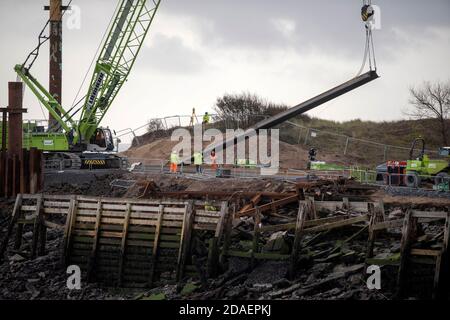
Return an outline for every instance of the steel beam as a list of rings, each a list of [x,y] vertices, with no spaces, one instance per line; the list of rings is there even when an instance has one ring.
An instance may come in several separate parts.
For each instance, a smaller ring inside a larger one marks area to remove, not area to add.
[[[61,105],[62,101],[62,11],[62,0],[50,0],[49,12],[50,14],[50,36],[49,43],[50,41],[49,70],[49,92]],[[59,127],[55,118],[49,112],[49,127],[52,131]]]
[[[0,111],[2,111],[2,136],[1,141],[0,162],[0,196],[1,198],[4,194],[5,180],[6,168],[6,151],[7,135],[6,137],[7,132],[6,128],[7,124],[7,110],[8,109],[4,108]]]
[[[289,109],[270,118],[257,123],[254,127],[255,130],[268,129],[272,128],[294,117],[305,113],[323,104],[340,96],[366,84],[380,77],[378,75],[375,71],[371,71],[362,75],[352,79],[334,88],[323,93],[300,104]]]
[[[261,121],[251,128],[249,129],[254,129],[257,134],[259,130],[266,129],[270,129],[294,117],[305,113],[323,104],[360,87],[380,77],[375,71],[370,71],[352,79],[338,86],[304,102],[276,115],[267,119]],[[204,154],[209,154],[214,149],[218,151],[226,149],[227,145],[234,145],[237,141],[238,138],[244,138],[241,136],[226,140],[222,143],[208,148],[204,150]],[[250,136],[245,135],[245,138],[249,138]]]

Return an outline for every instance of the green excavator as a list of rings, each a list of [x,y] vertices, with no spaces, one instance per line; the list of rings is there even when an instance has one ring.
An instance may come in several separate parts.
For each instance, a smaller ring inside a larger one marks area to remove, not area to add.
[[[98,168],[121,168],[125,159],[114,153],[115,147],[112,131],[108,128],[101,127],[100,124],[126,81],[132,69],[160,5],[161,0],[121,0],[118,5],[105,41],[96,62],[88,91],[84,99],[84,103],[76,110],[76,106],[67,111],[32,75],[26,65],[16,65],[14,69],[19,77],[33,93],[41,103],[50,113],[57,122],[57,126],[46,128],[37,124],[24,123],[24,148],[34,147],[44,151],[46,162],[59,161],[65,164],[63,169]],[[81,113],[79,119],[75,120],[76,113]]]

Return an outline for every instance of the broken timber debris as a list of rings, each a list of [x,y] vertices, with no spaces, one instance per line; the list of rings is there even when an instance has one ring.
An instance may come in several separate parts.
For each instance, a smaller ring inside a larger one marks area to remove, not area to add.
[[[257,194],[245,211],[254,210],[253,216],[239,219],[238,202],[162,200],[124,199],[100,198],[76,196],[19,195],[16,200],[11,223],[8,227],[8,237],[2,244],[2,252],[16,225],[17,229],[15,246],[21,256],[33,258],[45,252],[45,228],[65,228],[63,260],[67,264],[76,264],[80,266],[85,277],[90,280],[120,287],[153,287],[161,283],[181,281],[191,277],[200,277],[205,284],[206,277],[213,278],[225,270],[230,257],[249,259],[250,269],[257,267],[260,260],[285,260],[289,277],[295,279],[305,259],[311,259],[320,265],[338,260],[349,261],[347,255],[354,254],[346,250],[347,244],[368,231],[366,265],[372,262],[376,264],[373,253],[376,237],[385,235],[380,230],[403,227],[403,238],[399,256],[398,289],[403,296],[408,289],[403,283],[413,263],[417,265],[417,259],[428,259],[435,266],[433,297],[437,297],[441,291],[447,260],[449,213],[411,211],[405,219],[385,220],[384,205],[380,202],[326,201],[316,201],[310,198],[297,201],[298,211],[296,218],[286,219],[294,222],[279,224],[266,224],[283,220],[268,210],[262,213]],[[329,231],[346,228],[357,228],[343,240],[327,248],[318,244],[313,253],[306,248]],[[252,225],[248,247],[235,247],[231,242],[233,227],[237,220],[239,224]],[[416,235],[414,225],[427,222],[445,221],[445,228],[428,237]],[[33,228],[31,247],[28,255],[20,252],[23,227],[27,225]],[[286,250],[277,250],[281,236],[275,236],[277,232],[293,240]],[[299,293],[313,291],[322,285],[319,283],[290,288]],[[205,255],[199,256],[193,251],[199,240],[207,250]],[[54,216],[67,217],[65,226],[53,220]],[[428,242],[442,243],[441,247],[423,247]],[[293,208],[294,203],[279,206]],[[271,236],[275,242],[270,244]],[[301,240],[308,234],[307,240]]]

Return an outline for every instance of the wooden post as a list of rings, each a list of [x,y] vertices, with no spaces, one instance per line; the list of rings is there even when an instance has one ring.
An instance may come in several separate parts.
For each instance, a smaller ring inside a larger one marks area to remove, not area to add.
[[[22,157],[21,169],[20,178],[20,193],[25,194],[30,192],[30,185],[29,164],[29,152],[25,149],[23,149],[22,152],[23,156]]]
[[[69,262],[69,256],[71,248],[71,244],[72,230],[74,226],[76,221],[77,205],[76,196],[72,196],[72,197],[69,204],[68,213],[66,220],[64,235],[63,244],[63,249],[62,262],[63,266],[67,266]]]
[[[43,256],[45,255],[45,251],[47,236],[47,228],[45,225],[45,216],[46,215],[42,214],[41,219],[41,221],[39,229],[39,241],[38,254],[39,256]]]
[[[307,206],[303,204],[299,203],[299,209],[296,223],[295,236],[293,247],[291,255],[291,259],[289,271],[289,275],[291,279],[294,278],[299,254],[302,235],[302,230],[303,232],[305,222],[305,218],[307,214],[306,209]]]
[[[6,157],[7,153],[6,144],[7,136],[6,138],[7,130],[7,108],[1,108],[2,116],[2,130],[1,137],[2,137],[0,145],[1,149],[0,158],[0,197],[6,196],[4,188],[5,188],[5,179],[6,161]]]
[[[39,178],[38,175],[38,168],[36,167],[38,162],[37,160],[38,154],[38,150],[35,148],[31,148],[29,152],[29,167],[30,177],[29,181],[30,185],[30,193],[33,194],[39,192],[38,183]]]
[[[98,201],[97,207],[96,218],[94,234],[94,238],[93,245],[91,252],[90,257],[88,264],[87,277],[88,282],[92,281],[92,276],[95,266],[96,255],[99,237],[99,232],[101,220],[102,208],[102,202],[101,197]]]
[[[190,244],[195,213],[194,210],[194,202],[190,201],[186,207],[186,210],[184,218],[181,238],[180,249],[178,259],[177,275],[176,278],[179,283],[184,275],[184,271],[186,262],[190,249]]]
[[[231,240],[232,225],[235,213],[236,213],[236,203],[233,203],[231,213],[227,211],[225,222],[224,241],[222,251],[220,258],[220,266],[225,267],[227,260],[228,251],[230,246]]]
[[[434,298],[438,299],[442,298],[446,298],[450,292],[450,275],[448,270],[450,269],[450,262],[448,249],[450,240],[450,212],[448,212],[446,217],[444,226],[443,245],[442,251],[438,258],[436,262],[436,266],[434,284],[435,282],[434,289],[435,287],[433,299]]]
[[[16,223],[21,213],[22,199],[23,199],[22,194],[19,194],[16,199],[13,211],[11,220],[8,226],[8,228],[5,236],[2,242],[0,249],[0,261],[2,261],[8,245],[9,239],[11,236],[14,226]]]
[[[256,264],[255,261],[255,254],[259,252],[259,243],[260,233],[261,215],[259,207],[256,207],[256,210],[254,216],[254,232],[252,249],[251,256],[251,267],[254,268]]]
[[[217,225],[214,237],[210,240],[210,244],[208,258],[208,263],[207,272],[209,277],[215,277],[217,274],[217,269],[219,261],[219,251],[218,246],[223,234],[224,228],[224,223],[228,210],[228,206],[227,202],[222,202],[221,209],[221,215]]]
[[[20,250],[20,249],[22,245],[22,240],[23,234],[24,224],[19,221],[17,224],[15,239],[14,244],[14,250]],[[20,221],[20,218],[19,219]]]
[[[316,204],[315,206],[315,201],[314,197],[309,197],[308,200],[309,204],[310,203],[312,214],[314,218],[314,220],[318,219],[319,218],[317,213]]]
[[[122,234],[121,248],[120,253],[119,261],[118,282],[118,286],[121,287],[123,282],[123,273],[124,265],[126,250],[126,243],[128,235],[129,224],[131,215],[131,205],[132,204],[128,203],[126,205],[126,209]]]
[[[373,252],[375,239],[376,235],[376,231],[373,229],[376,223],[376,215],[375,210],[373,204],[369,203],[368,204],[368,211],[370,215],[369,230],[368,228],[369,234],[366,255],[366,259],[372,258],[373,256]]]
[[[346,197],[344,197],[343,200],[343,209],[348,211],[349,209],[350,211],[350,203],[348,198]]]
[[[18,183],[16,182],[20,181],[20,170],[19,159],[17,155],[13,153],[12,158],[12,172],[11,189],[11,193],[12,197],[16,197],[19,192]]]
[[[42,207],[43,197],[40,193],[37,197],[36,206],[36,210],[35,214],[36,216],[34,221],[33,232],[33,236],[31,252],[31,256],[34,260],[37,256],[38,243],[39,239],[40,231],[42,223]]]
[[[6,153],[5,164],[5,169],[4,188],[4,194],[6,198],[9,198],[12,193],[11,191],[12,183],[12,169],[13,165],[12,164],[12,160],[9,154],[9,152]]]
[[[401,256],[399,269],[398,274],[397,282],[398,290],[397,295],[399,299],[403,296],[405,284],[408,259],[409,257],[410,244],[410,240],[412,232],[413,224],[412,219],[412,214],[409,209],[405,217],[403,226],[402,230],[401,249]]]
[[[433,300],[438,299],[438,298],[440,295],[440,278],[441,274],[442,258],[442,252],[436,257],[435,272],[433,281],[433,285],[432,298]]]
[[[149,283],[149,287],[152,287],[154,282],[154,276],[158,259],[160,237],[164,215],[164,206],[160,204],[157,222],[155,230],[154,242],[153,243],[152,254],[151,265]]]
[[[383,222],[385,219],[385,210],[384,203],[381,199],[378,203],[379,214],[379,218],[380,220],[376,222]]]

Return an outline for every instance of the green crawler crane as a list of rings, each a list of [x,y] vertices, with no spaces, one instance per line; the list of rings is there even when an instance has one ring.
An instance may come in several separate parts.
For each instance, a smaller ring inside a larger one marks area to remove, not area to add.
[[[113,135],[109,128],[100,127],[100,124],[129,75],[143,44],[160,4],[161,0],[120,0],[107,37],[96,63],[88,91],[83,105],[73,113],[72,110],[66,111],[38,81],[30,73],[24,65],[16,65],[14,69],[17,74],[38,99],[52,115],[58,124],[58,128],[46,128],[33,125],[33,130],[24,134],[24,146],[37,148],[44,151],[47,159],[65,162],[65,169],[96,168],[120,168],[124,160],[113,152],[115,149]],[[75,114],[81,110],[81,115],[78,121],[74,119]]]

